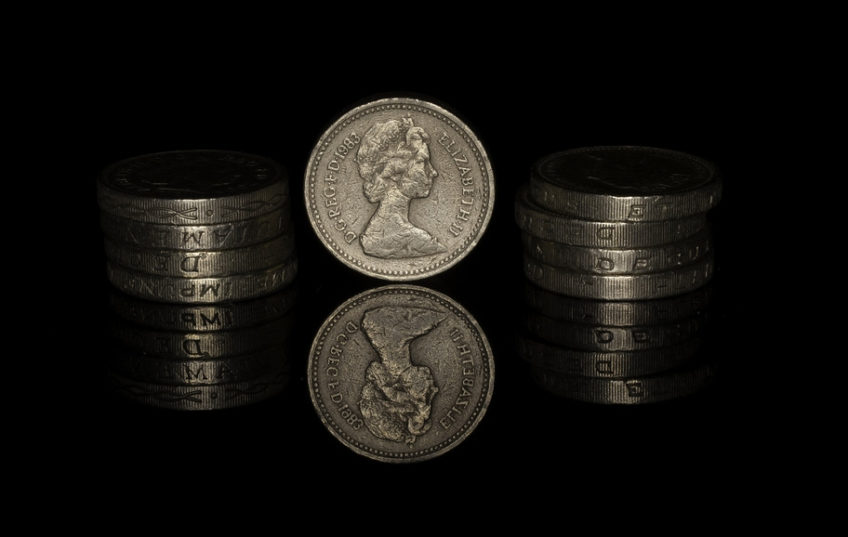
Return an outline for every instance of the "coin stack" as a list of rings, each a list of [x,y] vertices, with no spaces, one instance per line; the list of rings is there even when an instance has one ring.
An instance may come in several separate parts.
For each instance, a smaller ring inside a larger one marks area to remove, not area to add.
[[[702,159],[674,151],[630,146],[605,146],[563,151],[541,159],[533,169],[530,184],[519,191],[516,201],[516,219],[522,231],[525,276],[534,284],[528,287],[527,335],[520,340],[521,355],[532,364],[533,377],[544,387],[563,396],[590,402],[617,404],[643,403],[679,397],[703,385],[713,372],[709,365],[695,362],[708,294],[703,288],[712,276],[712,244],[705,213],[720,199],[721,182],[715,167]]]
[[[283,391],[290,378],[289,340],[293,321],[294,288],[290,287],[282,291],[253,300],[218,304],[169,304],[145,301],[114,291],[111,296],[113,352],[109,365],[109,381],[114,392],[133,401],[150,406],[180,410],[214,410],[241,406],[264,400]]]
[[[279,165],[263,157],[230,151],[202,150],[166,152],[140,156],[116,163],[105,170],[97,185],[109,280],[121,293],[112,296],[114,353],[109,376],[115,391],[135,401],[154,406],[185,410],[210,410],[243,405],[269,397],[282,389],[290,375],[285,348],[292,320],[288,312],[292,289],[286,289],[296,274],[297,266],[291,222],[288,183]]]
[[[108,277],[112,284],[125,293],[148,300],[177,303],[215,303],[255,298],[281,289],[293,281],[297,267],[291,223],[288,183],[280,167],[264,157],[229,151],[197,150],[158,153],[127,159],[106,168],[98,183],[98,199],[108,261]]]

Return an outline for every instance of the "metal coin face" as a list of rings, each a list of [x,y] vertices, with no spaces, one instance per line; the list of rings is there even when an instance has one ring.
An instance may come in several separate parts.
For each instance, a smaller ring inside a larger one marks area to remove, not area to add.
[[[486,229],[491,216],[494,199],[494,184],[492,170],[484,148],[471,130],[451,113],[429,102],[404,97],[377,100],[351,110],[338,119],[323,135],[313,151],[306,170],[305,195],[309,220],[322,243],[341,261],[353,269],[374,277],[396,281],[416,280],[439,273],[454,265],[472,250]]]
[[[139,156],[115,163],[104,171],[98,184],[98,198],[101,209],[111,214],[149,223],[176,224],[210,224],[230,222],[254,217],[280,208],[288,199],[288,186],[280,167],[270,159],[254,155],[230,151],[210,150],[164,152]]]
[[[534,168],[530,188],[532,197],[541,205],[549,209],[587,219],[609,221],[655,221],[679,218],[709,210],[720,200],[721,182],[716,168],[709,162],[687,154],[663,149],[628,146],[603,146],[576,149],[552,154],[540,160]]]
[[[491,399],[494,380],[494,364],[489,343],[474,318],[449,297],[425,288],[405,285],[391,285],[370,290],[346,301],[324,323],[313,342],[308,363],[308,382],[313,403],[323,423],[338,440],[357,453],[384,462],[415,462],[439,456],[461,443],[479,424]]]

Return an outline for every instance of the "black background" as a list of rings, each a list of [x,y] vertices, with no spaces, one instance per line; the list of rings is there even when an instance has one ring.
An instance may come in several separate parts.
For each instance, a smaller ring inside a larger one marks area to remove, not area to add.
[[[744,266],[745,237],[733,231],[745,223],[754,163],[749,142],[754,119],[749,112],[753,98],[739,73],[705,55],[687,62],[613,55],[580,58],[549,50],[535,62],[532,50],[508,57],[484,52],[476,64],[465,52],[441,56],[434,51],[427,64],[384,72],[365,60],[354,69],[342,69],[346,57],[289,50],[280,56],[231,54],[222,47],[213,54],[136,50],[128,57],[104,58],[79,71],[71,122],[86,125],[71,138],[77,172],[72,190],[84,212],[84,253],[76,243],[81,296],[88,308],[75,338],[91,357],[79,368],[68,422],[79,467],[87,477],[126,493],[126,483],[154,483],[163,495],[187,482],[211,495],[263,483],[274,488],[312,484],[342,487],[355,479],[361,492],[392,481],[420,483],[423,488],[456,487],[484,476],[496,483],[507,477],[531,484],[548,481],[589,491],[619,494],[637,493],[648,483],[720,482],[749,461],[748,443],[757,414],[748,406],[750,356],[740,336],[753,302]],[[305,367],[309,346],[320,324],[340,303],[357,293],[387,283],[347,269],[324,249],[308,224],[303,203],[303,172],[312,147],[326,127],[347,109],[374,96],[411,94],[441,102],[470,125],[488,150],[496,182],[495,209],[489,228],[473,252],[447,272],[415,283],[449,294],[475,316],[491,342],[496,362],[495,392],[488,412],[475,433],[445,456],[422,464],[396,466],[372,462],[346,449],[326,431],[311,406],[305,382]],[[610,408],[566,401],[544,394],[531,381],[513,349],[522,311],[521,246],[513,215],[514,192],[527,178],[533,161],[559,149],[602,144],[647,145],[685,151],[716,162],[725,177],[724,199],[711,216],[717,257],[716,294],[708,351],[722,366],[715,384],[700,394],[683,400],[636,408]],[[180,413],[137,406],[111,396],[102,382],[108,350],[105,325],[107,285],[95,193],[95,178],[100,169],[116,160],[147,152],[196,148],[221,148],[255,153],[276,159],[289,173],[299,260],[297,324],[292,343],[296,375],[286,393],[251,407],[210,413]]]

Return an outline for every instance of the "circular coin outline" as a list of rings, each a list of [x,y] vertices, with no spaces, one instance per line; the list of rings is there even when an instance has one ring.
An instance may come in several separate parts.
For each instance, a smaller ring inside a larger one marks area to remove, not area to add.
[[[346,112],[323,132],[310,155],[305,172],[304,195],[308,219],[320,242],[337,259],[350,268],[369,276],[389,281],[407,282],[430,277],[445,271],[457,264],[475,248],[485,232],[491,220],[495,199],[495,182],[490,160],[482,143],[471,129],[453,113],[434,103],[420,99],[401,97],[391,97],[378,99],[353,108]],[[388,109],[409,110],[429,115],[445,123],[464,139],[471,149],[481,173],[481,183],[488,187],[482,190],[482,204],[485,208],[475,222],[475,227],[462,244],[432,266],[408,271],[389,271],[366,265],[343,250],[326,230],[316,201],[315,190],[319,163],[343,128],[363,116]]]
[[[409,463],[429,460],[443,455],[462,443],[475,430],[486,414],[494,390],[495,366],[492,350],[488,340],[476,319],[460,304],[446,295],[425,287],[408,284],[393,284],[369,289],[346,300],[329,315],[319,328],[311,346],[307,366],[307,384],[313,406],[326,429],[343,445],[359,455],[384,463]],[[481,394],[485,394],[475,403],[472,416],[464,422],[458,431],[439,444],[427,448],[419,455],[400,452],[397,456],[363,445],[348,436],[329,414],[326,410],[326,403],[320,400],[319,376],[315,369],[319,366],[318,354],[323,351],[324,342],[331,329],[346,313],[369,300],[386,294],[416,294],[435,301],[460,319],[474,335],[478,348],[481,352],[481,363],[486,365],[489,374],[482,375],[484,386]]]

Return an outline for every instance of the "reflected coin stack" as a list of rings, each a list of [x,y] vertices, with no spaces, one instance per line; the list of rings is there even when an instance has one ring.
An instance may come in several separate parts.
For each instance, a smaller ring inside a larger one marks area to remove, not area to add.
[[[212,410],[242,406],[266,399],[284,390],[290,377],[289,338],[292,330],[295,290],[291,288],[254,300],[210,305],[167,304],[145,301],[114,291],[110,297],[110,304],[113,314],[112,331],[114,351],[109,378],[113,390],[119,395],[146,405],[179,410]]]
[[[298,269],[291,223],[288,183],[279,165],[263,157],[230,151],[199,150],[156,153],[123,160],[107,168],[97,181],[109,281],[124,294],[115,293],[111,300],[115,316],[112,332],[116,343],[110,377],[117,392],[139,402],[160,407],[188,410],[204,410],[234,407],[260,400],[280,391],[290,372],[284,348],[290,331],[292,290],[284,290],[293,280]]]
[[[714,165],[698,158],[669,150],[627,146],[605,146],[564,151],[541,159],[533,169],[530,184],[519,191],[516,201],[516,220],[522,231],[525,276],[534,284],[528,286],[527,334],[520,339],[521,356],[531,363],[534,379],[549,391],[571,398],[596,403],[619,404],[645,403],[675,398],[692,392],[703,386],[713,373],[709,365],[694,361],[709,295],[703,287],[711,280],[713,263],[711,239],[705,213],[719,201],[722,185]]]
[[[125,293],[148,300],[178,303],[214,303],[254,298],[280,290],[293,281],[297,268],[291,222],[288,183],[280,167],[264,157],[229,151],[197,150],[158,153],[136,157],[116,163],[105,170],[98,181],[98,196],[108,264],[108,276],[111,283]]]

